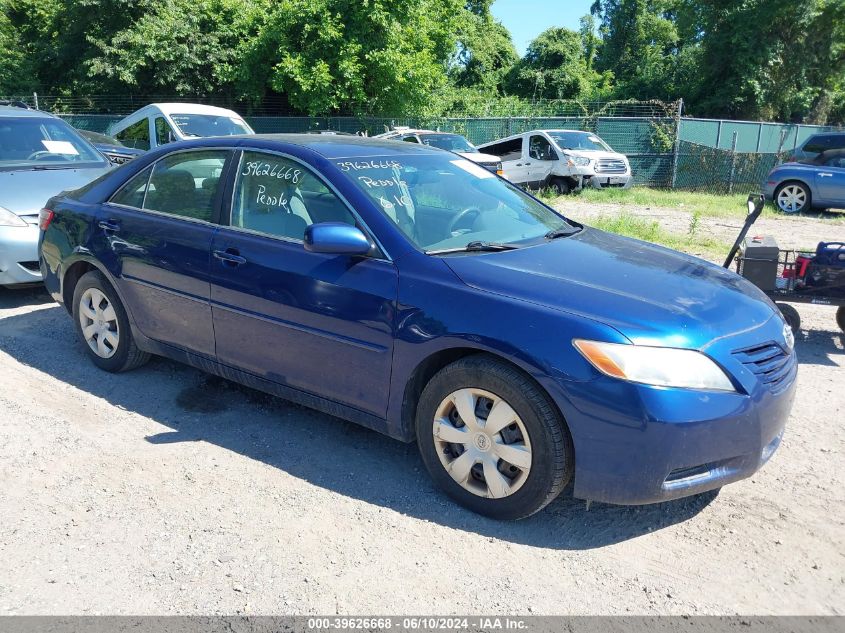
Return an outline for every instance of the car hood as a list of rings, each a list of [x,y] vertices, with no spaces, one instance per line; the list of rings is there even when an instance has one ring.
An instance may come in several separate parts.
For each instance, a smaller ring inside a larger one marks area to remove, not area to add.
[[[592,160],[610,159],[621,160],[625,161],[627,163],[626,155],[615,152],[578,150],[574,149],[572,150],[561,150],[566,154],[577,156],[586,157]]]
[[[18,215],[36,215],[50,198],[62,192],[77,189],[108,171],[110,166],[88,168],[0,171],[0,206]]]
[[[477,289],[528,301],[582,316],[611,326],[635,343],[701,349],[715,339],[756,328],[772,318],[775,308],[761,291],[738,275],[708,262],[662,247],[585,227],[576,235],[517,250],[445,257],[444,261],[464,283]],[[548,332],[550,339],[562,333]]]
[[[476,163],[486,164],[493,163],[497,163],[501,160],[498,156],[477,152],[456,152],[461,156]]]

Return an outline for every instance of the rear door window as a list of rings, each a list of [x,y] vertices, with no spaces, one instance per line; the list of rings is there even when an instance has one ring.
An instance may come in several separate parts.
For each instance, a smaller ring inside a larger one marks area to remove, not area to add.
[[[149,178],[153,168],[154,167],[150,166],[142,171],[131,179],[111,198],[110,203],[141,209],[143,208],[144,198],[146,194]]]
[[[214,203],[219,189],[224,166],[230,152],[223,150],[205,150],[201,151],[180,152],[159,160],[153,167],[146,189],[142,209],[208,222],[212,222],[214,218]]]

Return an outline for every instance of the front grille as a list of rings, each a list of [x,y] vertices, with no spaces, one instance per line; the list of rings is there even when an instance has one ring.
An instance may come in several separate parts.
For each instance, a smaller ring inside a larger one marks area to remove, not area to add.
[[[778,391],[786,380],[792,375],[795,364],[795,356],[788,353],[779,345],[774,342],[770,342],[738,350],[732,353],[753,373],[757,376],[760,381],[774,391]]]
[[[627,168],[624,161],[619,159],[600,159],[597,161],[596,170],[597,173],[614,174],[623,174],[627,172]]]
[[[105,152],[106,156],[110,159],[111,162],[115,164],[120,165],[130,162],[134,157],[129,155],[119,154],[109,152]]]

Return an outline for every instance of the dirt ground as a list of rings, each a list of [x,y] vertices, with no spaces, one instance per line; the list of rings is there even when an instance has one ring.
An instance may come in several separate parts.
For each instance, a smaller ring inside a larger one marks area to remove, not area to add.
[[[748,235],[772,235],[782,249],[814,249],[818,241],[835,242],[845,242],[845,211],[815,213],[811,215],[792,217],[775,213],[769,205],[761,217],[754,224]],[[580,199],[576,196],[565,196],[555,200],[555,206],[573,219],[588,224],[596,218],[602,216],[612,218],[624,213],[658,222],[668,232],[684,236],[689,232],[693,214],[680,208],[641,207],[611,203],[597,203]],[[733,243],[743,225],[743,218],[699,216],[695,236],[708,237],[729,244]]]
[[[829,308],[801,306],[804,328],[797,342],[800,365],[798,395],[782,446],[768,465],[752,478],[708,495],[643,508],[580,503],[564,495],[537,516],[515,523],[495,523],[457,507],[432,487],[415,449],[359,427],[228,383],[167,360],[156,359],[137,371],[114,376],[96,369],[85,357],[67,314],[41,291],[0,291],[0,614],[736,614],[845,614],[845,340]]]

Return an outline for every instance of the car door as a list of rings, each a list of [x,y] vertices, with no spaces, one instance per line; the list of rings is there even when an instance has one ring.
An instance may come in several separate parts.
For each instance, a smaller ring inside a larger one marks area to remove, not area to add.
[[[816,192],[819,202],[823,201],[827,204],[837,206],[839,209],[845,207],[845,152],[838,151],[836,156],[832,156],[825,161],[823,166],[819,167],[816,171],[815,179],[816,185]]]
[[[159,160],[135,176],[104,205],[100,214],[94,255],[106,264],[127,303],[141,333],[150,338],[214,358],[214,336],[210,303],[210,252],[213,236],[217,230],[216,220],[222,194],[222,177],[232,152],[225,150],[193,150],[174,153]]]
[[[484,148],[484,152],[500,156],[504,176],[513,183],[522,185],[528,183],[528,177],[527,152],[524,148],[525,142],[525,138],[521,136],[491,145]]]
[[[224,365],[382,417],[386,415],[398,281],[395,265],[385,257],[354,257],[306,252],[302,236],[308,224],[331,221],[363,226],[346,205],[309,167],[290,157],[268,152],[244,151],[234,171],[229,222],[214,237],[212,247],[211,299],[218,361]]]
[[[535,134],[530,136],[528,151],[528,179],[531,186],[538,188],[546,184],[558,157],[556,152],[547,138],[543,135]]]

